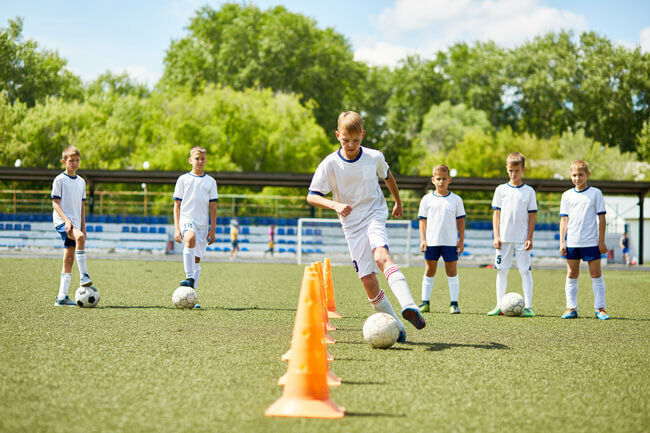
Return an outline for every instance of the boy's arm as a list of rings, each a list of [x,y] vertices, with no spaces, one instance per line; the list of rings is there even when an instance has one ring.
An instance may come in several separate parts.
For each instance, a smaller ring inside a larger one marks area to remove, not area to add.
[[[426,236],[427,220],[423,218],[419,218],[419,225],[420,247],[420,251],[422,252],[426,252],[427,245],[426,242]]]
[[[174,223],[175,229],[174,238],[176,242],[181,243],[181,234],[179,222],[180,218],[180,209],[181,201],[179,200],[174,200],[173,215],[174,219]]]
[[[210,227],[208,235],[208,245],[214,243],[216,235],[215,236],[216,230],[217,208],[217,202],[212,200],[209,204],[210,223]]]
[[[80,229],[84,234],[86,233],[85,216],[85,203],[86,202],[82,201],[81,206],[81,219],[80,217],[81,225]]]
[[[606,223],[606,215],[604,214],[600,214],[599,217],[599,235],[598,240],[599,238],[599,242],[598,244],[600,253],[603,254],[607,253],[607,249],[605,241]]]
[[[560,222],[560,254],[564,256],[566,256],[567,252],[566,242],[565,240],[567,232],[568,221],[568,217],[566,216],[562,216]]]
[[[462,218],[457,218],[457,225],[459,236],[458,242],[457,245],[457,254],[461,254],[464,250],[464,239],[465,223],[465,219],[464,217]]]
[[[496,249],[500,249],[501,247],[500,230],[500,209],[494,209],[493,218],[493,234],[494,240],[493,244]]]
[[[533,245],[533,235],[535,227],[536,221],[536,213],[534,212],[529,212],[528,233],[527,238],[525,242],[525,250],[529,250],[532,249]]]
[[[60,203],[60,199],[58,198],[53,198],[52,200],[53,208],[57,214],[61,217],[65,224],[65,230],[66,232],[70,232],[72,230],[73,226],[71,222],[65,214],[62,209]]]
[[[334,210],[338,214],[344,217],[346,217],[351,213],[352,209],[350,205],[342,203],[336,202],[318,194],[309,193],[307,197],[307,202],[311,205],[316,207]]]
[[[395,204],[392,213],[393,217],[400,218],[403,213],[401,199],[398,186],[395,179],[389,170],[388,176],[385,180],[385,183],[395,200]]]

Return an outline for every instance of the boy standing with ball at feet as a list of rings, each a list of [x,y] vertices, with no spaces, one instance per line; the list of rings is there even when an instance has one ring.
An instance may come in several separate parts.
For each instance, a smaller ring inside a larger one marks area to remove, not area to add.
[[[63,262],[58,296],[54,304],[56,306],[77,306],[69,297],[68,293],[71,281],[71,271],[76,258],[80,276],[80,286],[91,286],[92,282],[87,271],[85,248],[86,235],[84,202],[86,198],[86,185],[85,180],[76,174],[80,163],[80,151],[74,146],[68,146],[63,150],[61,162],[65,165],[65,171],[57,176],[53,182],[51,195],[53,206],[53,222],[55,229],[60,235],[64,244]]]
[[[390,255],[386,224],[388,216],[388,208],[378,181],[379,176],[384,180],[395,201],[392,213],[397,219],[402,216],[401,200],[398,187],[381,152],[360,146],[365,135],[362,118],[354,111],[340,113],[336,135],[341,147],[335,152],[327,156],[317,167],[310,185],[307,200],[310,205],[333,210],[338,214],[351,256],[353,265],[363,285],[369,300],[376,312],[385,312],[395,317],[400,328],[399,343],[407,340],[404,326],[395,314],[391,305],[380,288],[376,274],[380,269],[384,273],[391,289],[401,305],[401,316],[418,329],[424,328],[426,324],[414,301],[406,280],[399,267],[394,264]],[[331,192],[334,199],[329,199],[324,196]]]
[[[594,294],[594,305],[596,317],[601,320],[608,320],[609,316],[605,310],[605,285],[601,270],[601,254],[608,252],[605,242],[606,220],[606,212],[602,192],[597,188],[586,185],[590,174],[586,161],[578,160],[571,164],[571,179],[575,187],[563,193],[560,208],[560,253],[567,258],[567,274],[565,287],[566,301],[566,311],[561,317],[565,319],[578,318],[577,305],[578,281],[580,260],[588,262],[589,272],[592,279],[592,287]]]
[[[436,190],[422,197],[418,214],[419,221],[420,249],[424,253],[425,263],[425,271],[422,282],[422,304],[419,308],[421,312],[430,312],[430,302],[438,260],[442,256],[445,263],[445,268],[448,280],[450,299],[450,314],[459,314],[460,310],[458,305],[459,291],[459,280],[457,272],[458,255],[464,250],[465,213],[464,206],[461,198],[447,189],[452,180],[448,167],[444,165],[439,165],[433,168],[432,182]]]
[[[176,242],[184,244],[183,255],[183,264],[186,275],[186,279],[180,282],[180,286],[187,286],[197,289],[201,269],[200,262],[205,253],[207,244],[211,244],[215,241],[217,200],[218,202],[217,185],[215,179],[204,172],[207,159],[207,151],[202,147],[196,146],[191,149],[189,160],[193,170],[178,177],[173,195],[174,203],[173,210]],[[194,308],[200,308],[200,304],[196,304]]]
[[[507,156],[506,167],[510,179],[507,183],[500,185],[496,188],[492,203],[494,211],[493,222],[494,248],[496,249],[495,266],[497,270],[496,285],[496,295],[497,307],[486,314],[490,316],[502,315],[498,305],[507,290],[507,276],[512,263],[513,251],[516,258],[517,265],[522,279],[522,286],[525,303],[523,317],[534,317],[532,306],[533,284],[531,269],[531,260],[530,251],[533,246],[533,234],[535,225],[537,208],[536,195],[533,188],[523,183],[522,177],[525,171],[525,158],[520,152],[514,152]]]

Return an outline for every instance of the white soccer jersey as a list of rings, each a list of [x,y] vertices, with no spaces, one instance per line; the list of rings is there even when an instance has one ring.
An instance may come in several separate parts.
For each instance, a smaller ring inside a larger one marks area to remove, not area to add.
[[[386,221],[388,217],[388,208],[377,178],[387,179],[389,171],[389,167],[380,151],[361,146],[359,156],[353,160],[347,160],[341,154],[340,149],[327,156],[319,165],[316,170],[309,188],[310,193],[315,193],[323,196],[332,191],[334,201],[347,204],[352,207],[351,213],[346,217],[338,216],[344,230],[353,230],[368,223],[370,219],[377,219]]]
[[[598,215],[606,214],[605,204],[602,193],[598,188],[590,186],[584,190],[578,191],[573,188],[564,192],[561,199],[560,212],[560,216],[568,216],[567,237],[566,245],[573,248],[592,247],[598,245]]]
[[[500,210],[499,233],[502,242],[524,243],[528,235],[529,227],[529,213],[536,213],[537,209],[536,194],[533,188],[525,184],[518,186],[513,186],[507,183],[498,186],[495,191],[492,203],[492,208]]]
[[[51,196],[52,199],[60,199],[60,205],[64,213],[67,217],[77,229],[81,229],[81,212],[83,203],[86,199],[86,181],[78,175],[72,177],[63,172],[53,180]],[[65,223],[55,210],[53,211],[53,223],[55,227]]]
[[[457,220],[465,217],[465,209],[461,198],[457,195],[451,192],[444,196],[437,195],[436,191],[424,196],[421,200],[418,215],[419,219],[427,219],[426,232],[426,240],[427,246],[456,246],[458,242],[458,231]]]
[[[180,176],[176,183],[173,195],[174,200],[181,200],[180,211],[180,218],[192,221],[198,230],[207,230],[209,225],[209,202],[218,201],[217,185],[214,178],[206,174],[199,176],[194,175],[189,172]]]

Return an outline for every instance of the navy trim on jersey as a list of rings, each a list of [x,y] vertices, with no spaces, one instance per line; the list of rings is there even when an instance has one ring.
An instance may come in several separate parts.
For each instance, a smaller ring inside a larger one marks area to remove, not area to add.
[[[417,217],[421,220],[427,220],[427,217],[418,216],[420,217]]]
[[[465,215],[461,215],[463,216],[459,216],[455,219],[458,219],[456,220],[464,218],[467,216]]]
[[[337,152],[338,156],[344,161],[350,163],[357,162],[355,161],[359,160],[362,155],[363,151],[362,152],[362,147],[360,147],[359,155],[354,159],[353,160],[349,160],[342,156],[341,152],[340,151],[341,149],[339,148]]]
[[[528,213],[537,213],[537,210],[529,210]]]
[[[316,191],[309,190],[309,194],[317,195],[323,197],[326,195],[320,192]]]
[[[61,196],[51,196],[52,199],[61,199]]]
[[[68,173],[63,172],[62,174],[63,174],[71,179],[75,179],[79,176],[76,175],[76,173],[74,177],[67,174]]]
[[[582,193],[586,191],[590,188],[590,186],[586,186],[588,187],[583,190],[579,191],[574,187],[573,190],[578,193]]]
[[[387,174],[384,180],[388,179],[390,173],[390,169],[388,169],[387,172]]]
[[[201,176],[195,175],[190,172],[188,172],[188,174],[194,177],[200,178],[201,177],[205,177],[206,175],[206,173],[205,173],[202,175]]]
[[[451,193],[452,192],[448,192],[448,194],[443,196],[444,195],[439,195],[434,191],[432,191],[432,194],[436,197],[445,198],[443,197],[448,197]]]
[[[606,211],[601,211],[603,212],[598,212],[597,215],[602,215],[606,214]]]
[[[182,201],[182,198],[177,197],[173,197],[174,200],[178,201]]]
[[[497,210],[501,210],[501,208],[499,207],[494,207],[493,205],[492,209]]]
[[[218,202],[218,199],[210,199],[209,202]]]
[[[568,214],[560,214],[560,217],[568,217]]]
[[[509,186],[509,187],[516,188],[521,188],[526,184],[522,183],[520,186],[516,186],[512,185],[508,182],[505,184]]]

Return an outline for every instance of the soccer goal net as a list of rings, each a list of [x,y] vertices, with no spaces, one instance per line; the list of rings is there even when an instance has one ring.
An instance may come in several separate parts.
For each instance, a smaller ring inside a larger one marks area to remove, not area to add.
[[[345,264],[350,262],[350,255],[339,219],[299,218],[297,229],[297,246],[296,250],[297,262],[300,265],[313,259],[317,260],[323,257],[331,258],[333,264]],[[413,237],[411,221],[397,221],[390,220],[386,223],[389,239],[391,256],[395,262],[403,266],[411,266],[411,255],[417,253],[418,246],[414,244],[413,240],[417,241],[417,236]]]

